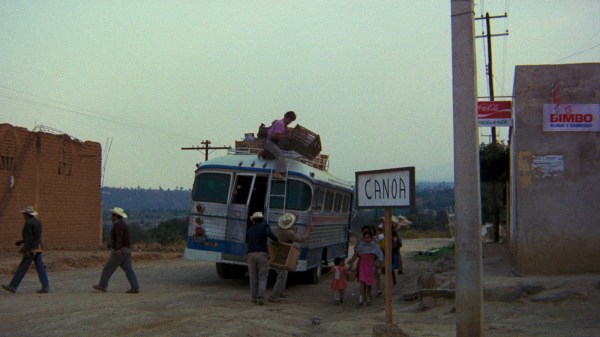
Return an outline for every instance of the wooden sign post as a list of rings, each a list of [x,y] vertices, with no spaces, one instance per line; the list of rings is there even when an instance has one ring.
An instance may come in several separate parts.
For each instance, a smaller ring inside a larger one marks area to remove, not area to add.
[[[356,172],[356,192],[357,208],[385,208],[384,219],[385,261],[385,289],[386,311],[386,324],[393,325],[392,299],[392,226],[392,207],[396,208],[407,207],[414,208],[415,202],[415,171],[414,167],[401,168],[371,171]]]

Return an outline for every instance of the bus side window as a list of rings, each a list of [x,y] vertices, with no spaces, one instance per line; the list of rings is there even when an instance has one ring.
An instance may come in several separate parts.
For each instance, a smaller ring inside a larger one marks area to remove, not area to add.
[[[288,179],[288,189],[286,197],[286,208],[300,210],[307,210],[310,208],[312,201],[312,192],[310,186],[304,182],[290,179]]]
[[[280,209],[284,207],[283,200],[283,195],[285,191],[285,209],[306,210],[310,208],[312,201],[312,192],[310,186],[304,182],[296,180],[288,179],[287,182],[287,192],[283,181],[274,181],[271,186],[270,206],[271,208]]]
[[[324,208],[323,212],[331,213],[333,208],[334,198],[334,193],[331,191],[326,191]]]
[[[349,210],[350,196],[346,194],[343,196],[342,207],[342,211],[343,213],[347,213]]]
[[[334,204],[334,212],[338,213],[341,212],[342,199],[342,195],[340,193],[336,193],[335,195]]]
[[[323,189],[316,187],[314,190],[313,195],[314,195],[312,207],[313,212],[321,212],[323,208],[323,204],[325,191]]]

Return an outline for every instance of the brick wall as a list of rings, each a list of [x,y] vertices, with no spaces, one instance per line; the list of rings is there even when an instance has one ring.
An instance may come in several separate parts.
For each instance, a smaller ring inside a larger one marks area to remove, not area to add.
[[[99,143],[87,141],[82,142],[65,135],[58,135],[42,132],[31,132],[26,129],[8,124],[0,124],[0,250],[15,250],[14,242],[20,239],[24,220],[19,210],[28,205],[33,205],[39,213],[38,217],[43,225],[43,241],[45,249],[96,249],[101,243],[102,236],[101,173],[101,147]]]

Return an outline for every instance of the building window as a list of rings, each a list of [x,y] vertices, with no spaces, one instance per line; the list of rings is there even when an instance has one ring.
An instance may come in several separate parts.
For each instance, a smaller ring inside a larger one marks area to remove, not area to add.
[[[69,176],[71,175],[72,167],[72,161],[71,150],[69,144],[65,143],[63,143],[60,148],[59,153],[59,159],[58,174],[60,175]]]
[[[4,155],[0,156],[0,170],[11,171],[15,171],[15,157],[13,156],[9,156]]]

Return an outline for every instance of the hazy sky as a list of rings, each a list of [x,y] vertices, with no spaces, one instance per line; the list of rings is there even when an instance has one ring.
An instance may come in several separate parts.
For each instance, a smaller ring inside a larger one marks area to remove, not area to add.
[[[53,128],[79,139],[102,143],[105,166],[104,186],[191,188],[196,163],[204,160],[203,152],[180,150],[208,139],[216,146],[232,145],[247,132],[256,132],[260,123],[269,123],[291,109],[298,114],[297,123],[320,134],[324,153],[331,155],[330,172],[352,182],[355,171],[416,166],[416,180],[453,180],[453,152],[450,0],[390,1],[234,1],[226,0],[204,1],[2,1],[0,10],[0,122],[33,129],[37,124]],[[492,19],[492,34],[509,30],[509,36],[493,38],[495,95],[512,95],[514,65],[600,62],[600,0],[491,0],[475,2],[476,17],[487,11],[492,15],[509,14],[507,19]],[[483,38],[476,41],[479,96],[489,95],[485,70]],[[476,34],[481,36],[483,21],[476,21]],[[226,154],[222,150],[211,153],[211,157]],[[479,131],[489,135],[489,127]],[[500,129],[505,139],[506,129]]]

